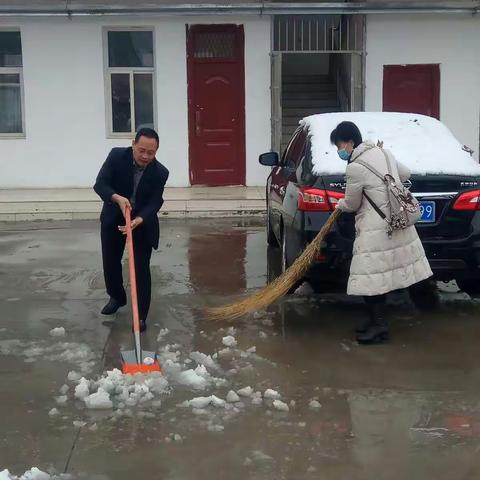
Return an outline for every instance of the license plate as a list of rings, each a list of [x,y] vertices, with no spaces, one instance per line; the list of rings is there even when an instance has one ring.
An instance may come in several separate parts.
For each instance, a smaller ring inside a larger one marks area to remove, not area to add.
[[[424,223],[434,223],[436,220],[436,207],[435,202],[431,201],[421,201],[420,204],[421,220],[420,218],[419,222]]]

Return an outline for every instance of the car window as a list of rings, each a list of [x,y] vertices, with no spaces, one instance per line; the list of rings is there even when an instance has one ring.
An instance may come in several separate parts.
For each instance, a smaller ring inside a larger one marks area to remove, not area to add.
[[[305,130],[299,129],[294,135],[285,152],[283,159],[283,167],[292,170],[296,170],[300,163],[303,157],[305,151],[305,147],[307,136]]]
[[[303,156],[303,160],[297,170],[297,176],[299,183],[309,186],[313,185],[316,179],[316,175],[314,175],[313,170],[312,152],[311,147],[311,142],[309,137],[306,142],[305,151],[305,155]]]

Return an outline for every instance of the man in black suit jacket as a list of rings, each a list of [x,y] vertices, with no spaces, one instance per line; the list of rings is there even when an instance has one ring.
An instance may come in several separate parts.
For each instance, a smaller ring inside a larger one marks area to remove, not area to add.
[[[110,299],[101,312],[106,315],[114,314],[120,307],[126,304],[127,298],[123,283],[121,260],[124,252],[126,236],[125,223],[125,210],[130,207],[131,211],[140,322],[141,331],[146,330],[146,322],[151,300],[151,285],[150,262],[152,249],[158,249],[159,237],[159,224],[157,214],[163,203],[163,191],[170,172],[154,158],[160,144],[158,135],[153,129],[142,129],[137,132],[131,148],[112,148],[97,177],[94,190],[102,199],[104,203],[100,218],[103,265],[106,289]]]

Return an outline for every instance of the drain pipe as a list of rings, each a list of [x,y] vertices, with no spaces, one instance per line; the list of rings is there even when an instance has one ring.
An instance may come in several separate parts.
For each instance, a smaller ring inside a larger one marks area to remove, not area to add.
[[[143,6],[137,4],[132,0],[132,6],[113,6],[89,7],[79,2],[77,6],[75,0],[66,0],[65,5],[38,7],[20,7],[15,5],[16,1],[11,1],[9,7],[8,0],[0,7],[0,17],[39,17],[106,16],[173,15],[264,15],[362,14],[409,14],[413,13],[442,14],[477,14],[480,10],[480,0],[441,1],[433,2],[378,1],[368,2],[290,3],[282,2],[234,3],[229,5],[208,3],[197,4],[155,5],[150,3]]]

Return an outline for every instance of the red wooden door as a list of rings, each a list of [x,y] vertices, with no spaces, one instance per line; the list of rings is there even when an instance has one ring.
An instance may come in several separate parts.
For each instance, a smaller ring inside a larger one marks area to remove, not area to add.
[[[422,114],[439,119],[440,111],[440,70],[439,65],[388,65],[384,67],[383,80],[383,111],[395,112],[416,113]]]
[[[189,158],[190,180],[192,185],[200,184],[209,186],[232,185],[245,185],[245,132],[244,67],[244,40],[243,27],[234,25],[197,25],[189,28],[187,35],[189,126]]]

